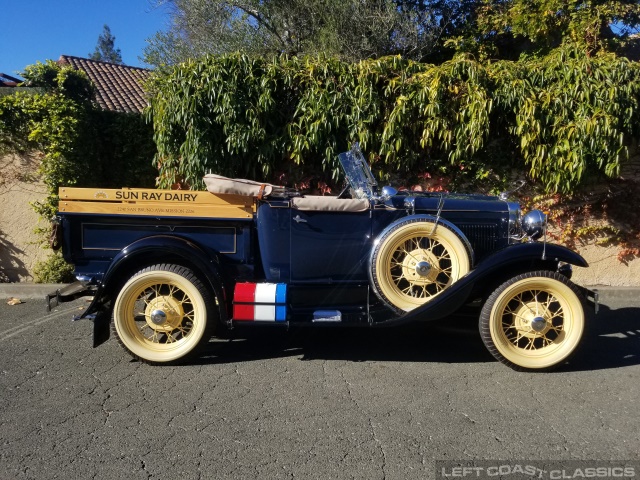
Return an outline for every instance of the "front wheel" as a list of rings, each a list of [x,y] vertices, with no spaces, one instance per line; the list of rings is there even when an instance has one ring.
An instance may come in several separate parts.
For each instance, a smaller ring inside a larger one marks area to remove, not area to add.
[[[113,327],[118,341],[133,357],[148,363],[165,364],[185,359],[198,353],[209,341],[216,323],[215,306],[209,291],[192,271],[182,266],[162,264],[148,267],[135,274],[121,289],[114,304]]]
[[[492,293],[482,308],[479,324],[481,337],[491,354],[501,362],[517,370],[525,371],[530,370],[541,371],[551,369],[566,361],[575,351],[582,337],[585,326],[584,299],[575,286],[564,276],[554,272],[538,271],[519,275],[505,282]]]

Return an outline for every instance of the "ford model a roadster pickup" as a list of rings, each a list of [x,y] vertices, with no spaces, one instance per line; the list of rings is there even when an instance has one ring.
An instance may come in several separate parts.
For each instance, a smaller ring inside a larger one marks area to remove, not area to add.
[[[49,296],[49,304],[89,294],[95,297],[81,317],[94,321],[94,347],[108,339],[111,330],[128,353],[143,361],[160,364],[174,362],[196,355],[218,329],[246,325],[344,325],[385,326],[417,321],[444,321],[465,304],[482,302],[478,326],[486,347],[500,361],[518,370],[546,370],[565,362],[578,346],[584,331],[587,299],[597,302],[597,294],[570,282],[572,265],[588,266],[581,256],[563,247],[546,243],[546,215],[536,209],[522,216],[519,206],[501,197],[396,191],[388,186],[380,189],[358,147],[339,156],[348,184],[338,197],[305,196],[282,187],[210,175],[205,176],[208,192],[127,189],[113,190],[61,188],[55,242],[61,246],[65,259],[74,264],[78,282]]]

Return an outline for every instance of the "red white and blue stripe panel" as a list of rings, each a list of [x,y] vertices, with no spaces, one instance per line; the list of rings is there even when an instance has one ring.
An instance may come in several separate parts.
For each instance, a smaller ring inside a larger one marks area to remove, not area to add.
[[[286,284],[264,283],[237,283],[234,290],[233,317],[233,321],[253,321],[282,322],[286,321]]]

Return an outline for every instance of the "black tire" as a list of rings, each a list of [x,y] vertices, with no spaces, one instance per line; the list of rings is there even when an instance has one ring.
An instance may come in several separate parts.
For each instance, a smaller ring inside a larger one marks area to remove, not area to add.
[[[193,271],[180,265],[158,264],[142,269],[130,278],[119,291],[114,305],[112,330],[121,346],[135,358],[148,364],[170,364],[179,363],[198,355],[207,344],[215,330],[219,315],[211,293]]]
[[[434,298],[460,278],[470,271],[471,261],[469,249],[460,235],[446,224],[440,223],[436,226],[435,221],[428,218],[409,218],[400,222],[383,234],[376,243],[372,252],[370,262],[370,276],[371,282],[378,297],[398,313],[404,313],[423,305]]]
[[[515,276],[502,284],[489,296],[482,309],[479,321],[480,334],[485,345],[491,354],[502,363],[518,371],[550,371],[565,363],[576,351],[583,336],[586,325],[586,303],[584,297],[575,285],[563,275],[556,272],[544,271],[534,271]]]

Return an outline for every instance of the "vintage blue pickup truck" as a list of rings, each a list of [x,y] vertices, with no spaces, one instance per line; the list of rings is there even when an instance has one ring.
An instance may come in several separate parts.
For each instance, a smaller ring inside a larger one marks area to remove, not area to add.
[[[75,267],[76,283],[47,297],[49,304],[93,294],[92,303],[80,317],[94,321],[94,347],[113,335],[134,358],[153,364],[177,363],[198,355],[215,333],[241,325],[330,326],[358,325],[377,327],[420,321],[445,321],[465,304],[478,303],[480,336],[493,356],[513,369],[543,371],[565,363],[579,344],[593,303],[597,304],[597,294],[570,282],[572,265],[587,267],[587,262],[572,250],[546,242],[546,214],[536,210],[523,215],[518,204],[508,202],[506,197],[398,191],[390,187],[379,188],[361,151],[357,146],[338,156],[346,178],[346,188],[336,197],[304,195],[284,187],[212,175],[205,176],[207,191],[61,188],[53,243]]]

